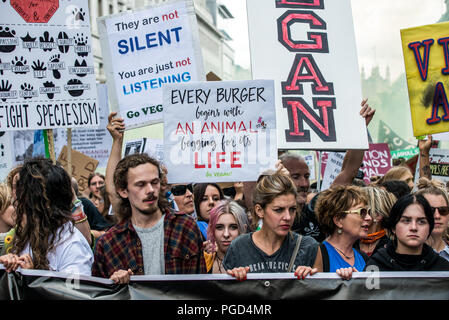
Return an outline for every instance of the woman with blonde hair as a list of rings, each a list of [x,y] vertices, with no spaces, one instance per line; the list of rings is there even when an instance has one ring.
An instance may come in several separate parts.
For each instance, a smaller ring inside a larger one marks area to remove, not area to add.
[[[368,206],[371,210],[371,215],[372,219],[369,223],[368,231],[368,235],[362,238],[355,244],[355,248],[360,250],[369,256],[376,252],[380,248],[385,247],[390,240],[389,236],[388,236],[384,227],[384,222],[388,219],[389,213],[394,204],[397,200],[395,196],[391,193],[382,188],[369,186],[362,189],[366,193],[368,200]]]
[[[434,179],[430,180],[424,177],[421,177],[418,182],[418,190],[415,194],[420,194],[424,196],[429,203],[434,217],[435,223],[434,227],[430,236],[427,240],[427,244],[431,246],[439,255],[449,261],[449,248],[447,236],[447,230],[449,222],[449,198],[444,183]]]
[[[5,242],[10,243],[12,238],[9,234],[13,228],[15,223],[15,216],[14,218],[15,213],[14,208],[12,202],[12,197],[11,192],[8,186],[4,183],[0,183],[0,251],[4,253],[5,247]]]
[[[376,185],[379,185],[386,181],[395,180],[399,180],[403,181],[407,183],[411,190],[413,189],[414,185],[413,175],[410,169],[406,166],[394,166],[385,173],[385,175],[376,182]]]
[[[233,240],[224,257],[223,265],[228,274],[239,280],[245,280],[248,272],[268,273],[287,272],[293,272],[298,279],[303,279],[308,275],[314,274],[317,270],[312,268],[315,261],[318,244],[312,237],[300,235],[290,230],[297,213],[297,205],[296,201],[297,193],[296,187],[290,177],[279,170],[272,174],[263,175],[259,178],[253,194],[253,220],[263,220],[261,228],[254,232],[243,234]]]

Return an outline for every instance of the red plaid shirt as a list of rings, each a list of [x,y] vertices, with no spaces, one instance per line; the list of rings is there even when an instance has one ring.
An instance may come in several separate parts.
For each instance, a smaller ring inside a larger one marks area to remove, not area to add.
[[[165,274],[185,274],[206,273],[206,266],[202,250],[202,241],[199,229],[196,223],[192,217],[186,214],[167,210],[164,216],[164,238]],[[103,236],[98,239],[95,250],[94,261],[92,268],[92,276],[108,278],[116,271],[121,269],[126,270],[131,269],[135,275],[144,275],[144,270],[143,259],[141,242],[130,220],[124,220],[106,232]]]

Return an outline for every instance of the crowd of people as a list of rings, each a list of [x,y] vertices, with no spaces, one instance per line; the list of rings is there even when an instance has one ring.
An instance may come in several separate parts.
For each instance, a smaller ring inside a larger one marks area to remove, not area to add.
[[[353,274],[374,266],[381,271],[449,271],[449,248],[448,241],[449,201],[446,184],[431,178],[428,158],[432,139],[419,141],[420,156],[419,183],[414,185],[413,172],[406,166],[395,166],[386,174],[367,185],[355,177],[363,161],[364,150],[347,150],[341,171],[329,189],[321,191],[311,190],[309,167],[302,157],[290,152],[280,152],[277,167],[262,173],[256,181],[235,182],[230,184],[202,183],[168,184],[166,167],[143,152],[122,157],[121,153],[125,127],[123,119],[113,112],[109,116],[107,129],[114,138],[105,174],[95,173],[88,178],[88,194],[80,194],[75,178],[71,178],[61,165],[45,158],[31,158],[12,170],[4,183],[0,184],[0,261],[8,272],[22,269],[39,269],[109,278],[119,284],[129,283],[131,275],[190,274],[222,273],[230,275],[241,281],[246,279],[248,273],[291,272],[300,280],[319,272],[337,273],[342,279],[350,279]],[[364,99],[360,113],[368,126],[375,112]]]

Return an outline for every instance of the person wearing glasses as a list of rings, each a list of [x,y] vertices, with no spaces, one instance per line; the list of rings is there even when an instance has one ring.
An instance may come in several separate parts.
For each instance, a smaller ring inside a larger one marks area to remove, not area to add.
[[[437,254],[426,242],[431,235],[435,224],[434,214],[432,212],[431,206],[424,196],[420,194],[411,194],[400,198],[393,206],[388,219],[385,224],[387,229],[393,236],[393,240],[388,244],[386,248],[382,248],[377,252],[371,256],[366,265],[366,269],[369,270],[376,268],[380,271],[449,271],[449,262]]]
[[[328,237],[324,240],[320,246],[315,265],[319,272],[335,272],[344,279],[351,279],[353,271],[362,271],[368,258],[363,252],[353,248],[356,241],[360,239],[368,236],[369,226],[372,220],[368,204],[368,200],[365,193],[361,187],[339,185],[326,190],[320,193],[316,205],[315,210],[318,220],[323,231]]]
[[[447,242],[447,231],[449,220],[449,200],[444,183],[436,180],[430,180],[424,177],[421,177],[418,182],[418,190],[415,194],[420,194],[424,196],[429,203],[431,207],[435,222],[433,230],[429,238],[426,243],[432,247],[439,255],[449,261],[449,246]]]
[[[382,224],[388,217],[391,209],[397,199],[393,194],[380,187],[367,186],[362,189],[367,193],[368,201],[368,206],[370,207],[372,220],[369,223],[368,236],[360,238],[360,241],[356,241],[355,248],[360,250],[369,256],[376,252],[379,248],[385,247],[390,240]]]
[[[194,203],[193,186],[192,184],[172,184],[170,191],[173,196],[174,202],[176,203],[177,211],[185,213],[193,216],[195,209]]]

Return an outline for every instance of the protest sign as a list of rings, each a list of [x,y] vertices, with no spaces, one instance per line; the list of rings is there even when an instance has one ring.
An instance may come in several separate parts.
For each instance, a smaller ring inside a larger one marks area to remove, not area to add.
[[[449,150],[436,148],[431,148],[429,152],[430,171],[432,179],[436,179],[445,182],[449,182]],[[419,168],[420,158],[418,160],[415,171],[415,186],[419,179]]]
[[[412,149],[408,149],[400,150],[390,151],[391,154],[391,158],[394,159],[405,158],[403,159],[407,160],[418,154],[419,154],[419,148],[410,148]]]
[[[269,80],[248,81],[226,81],[200,82],[172,85],[164,88],[164,162],[168,170],[168,183],[197,182],[255,181],[261,172],[269,168],[274,168],[277,158],[273,81]]]
[[[96,84],[98,96],[97,100],[99,119],[99,128],[81,128],[72,130],[72,148],[86,155],[99,161],[98,166],[101,167],[106,167],[112,144],[112,138],[106,127],[108,123],[109,108],[108,103],[108,93],[106,84]],[[63,129],[57,129],[53,131],[55,139],[55,153],[57,156],[61,152],[62,148],[67,142],[67,130]]]
[[[247,0],[247,5],[252,73],[253,79],[275,79],[275,95],[278,138],[278,148],[283,149],[308,149],[323,150],[368,149],[368,140],[365,122],[359,114],[362,95],[351,9],[350,0],[332,1],[317,0],[311,1],[261,0]]]
[[[11,144],[10,143],[10,136],[9,138],[10,132],[0,131],[0,181],[4,181],[7,176],[12,168],[12,157],[13,149]]]
[[[0,36],[0,74],[2,78],[0,85],[0,130],[26,130],[98,126],[97,97],[91,44],[90,21],[87,1],[80,0],[64,1],[55,0],[39,1],[15,0],[1,5]]]
[[[172,83],[185,83],[204,80],[203,67],[196,17],[192,0],[183,0],[174,2],[165,2],[159,5],[145,8],[131,12],[127,12],[98,18],[98,24],[111,107],[111,111],[116,111],[125,120],[126,129],[136,128],[163,121],[162,88],[166,85]]]
[[[87,156],[82,153],[72,149],[71,156],[72,169],[71,176],[75,178],[78,184],[79,189],[80,193],[84,193],[84,191],[88,189],[87,181],[90,174],[95,172],[98,165],[98,161],[92,158]],[[64,146],[57,160],[59,162],[63,165],[66,171],[71,172],[68,170],[67,151],[67,146]]]
[[[449,39],[447,31],[449,26],[449,22],[435,24],[405,29],[401,29],[401,36],[403,53],[407,78],[407,82],[410,104],[414,136],[418,137],[424,135],[449,131],[449,108],[446,91],[447,82],[449,78]]]
[[[361,169],[364,174],[364,182],[369,185],[370,181],[370,178],[376,176],[382,176],[392,167],[390,151],[387,143],[377,143],[375,144],[369,144],[369,150],[365,151],[363,161],[363,165]]]
[[[337,176],[341,171],[344,157],[346,152],[327,152],[327,158],[320,189],[322,191],[328,189],[331,185]]]

